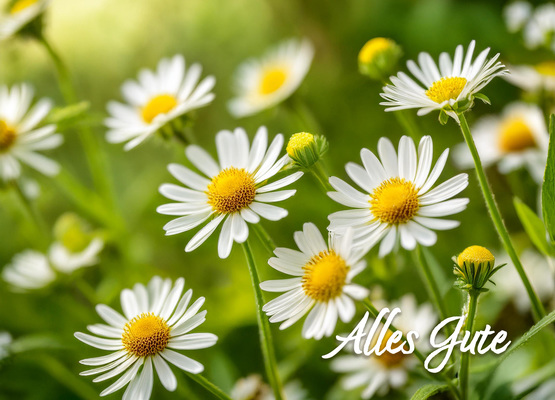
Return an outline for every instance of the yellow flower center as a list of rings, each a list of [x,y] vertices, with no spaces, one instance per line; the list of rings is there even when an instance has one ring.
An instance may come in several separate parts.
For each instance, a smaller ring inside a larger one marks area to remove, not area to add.
[[[134,318],[125,325],[122,337],[122,342],[126,350],[130,353],[139,357],[143,357],[156,354],[164,350],[169,342],[170,336],[170,329],[165,320],[151,313],[144,313],[139,316]]]
[[[152,98],[142,109],[142,112],[141,112],[143,120],[147,123],[151,123],[154,118],[159,115],[167,113],[173,109],[177,104],[177,100],[174,96],[167,94],[162,94]]]
[[[223,170],[216,176],[212,180],[208,187],[207,193],[208,197],[208,203],[212,206],[213,210],[223,214],[236,212],[249,206],[254,200],[256,193],[256,189],[254,177],[243,168],[230,167]]]
[[[10,14],[15,14],[33,5],[39,1],[37,0],[17,0],[13,5],[10,10]]]
[[[389,352],[390,351],[386,351],[378,357],[377,355],[377,360],[381,363],[387,368],[393,368],[399,366],[406,359],[407,355],[400,351],[394,354]],[[380,345],[380,350],[384,350],[390,337],[392,336],[393,332],[390,330],[388,330],[383,339]],[[391,346],[393,351],[402,346],[402,340],[401,343],[397,343]],[[373,340],[378,341],[378,337]]]
[[[5,152],[11,148],[15,142],[17,138],[17,134],[14,129],[8,127],[4,121],[0,120],[0,153]]]
[[[522,117],[513,117],[508,119],[504,122],[501,125],[498,138],[498,143],[501,150],[508,153],[513,152],[519,152],[536,146],[536,142],[532,130]]]
[[[311,133],[302,132],[301,133],[297,133],[291,136],[286,149],[287,153],[292,157],[294,156],[296,151],[301,150],[306,147],[310,145],[314,142],[314,137]]]
[[[430,99],[437,103],[441,103],[451,99],[456,100],[463,90],[467,82],[466,78],[458,77],[444,77],[437,81],[432,84],[432,85],[425,93]]]
[[[402,178],[395,177],[383,182],[370,195],[370,209],[373,215],[383,223],[392,224],[398,224],[407,222],[415,216],[419,208],[419,204],[418,191],[413,183]]]
[[[286,69],[281,67],[273,68],[264,71],[260,80],[259,89],[260,94],[264,95],[268,95],[273,93],[282,87],[286,80],[288,75]]]
[[[495,260],[495,258],[491,252],[486,248],[481,246],[474,245],[467,248],[457,257],[457,261],[458,265],[462,268],[464,262],[478,264],[490,262],[493,263]]]
[[[370,40],[363,46],[359,53],[358,59],[360,63],[366,64],[370,64],[374,59],[376,55],[391,48],[392,46],[392,40],[381,37],[377,37]]]
[[[303,267],[304,273],[302,280],[302,287],[306,295],[320,302],[326,302],[341,295],[350,267],[346,265],[346,261],[332,250],[322,252],[315,256]]]
[[[535,67],[538,72],[543,75],[550,76],[555,76],[555,61],[547,61],[539,64]]]

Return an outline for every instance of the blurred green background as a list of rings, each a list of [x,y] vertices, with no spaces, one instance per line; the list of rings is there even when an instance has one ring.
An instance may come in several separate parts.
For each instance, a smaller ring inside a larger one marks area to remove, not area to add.
[[[148,0],[88,1],[54,0],[46,15],[46,36],[68,64],[81,99],[91,101],[89,122],[107,158],[119,209],[126,222],[125,249],[119,250],[109,242],[99,265],[81,271],[47,289],[26,294],[14,294],[0,281],[0,330],[8,330],[13,336],[46,335],[56,341],[56,348],[23,353],[0,366],[0,399],[74,399],[100,392],[107,384],[94,384],[76,374],[84,368],[77,361],[104,353],[78,342],[72,333],[101,320],[73,282],[81,277],[97,289],[97,299],[119,310],[119,290],[158,275],[174,278],[184,276],[195,297],[206,296],[207,321],[198,331],[213,332],[221,338],[215,347],[190,353],[206,366],[206,376],[227,391],[239,377],[263,370],[257,335],[253,292],[241,249],[237,244],[228,260],[218,259],[215,234],[193,254],[182,251],[193,232],[165,238],[162,226],[172,218],[155,213],[156,207],[167,202],[157,191],[159,184],[175,181],[165,168],[170,161],[187,164],[181,144],[153,138],[130,152],[123,152],[122,145],[109,145],[104,139],[105,104],[110,100],[121,100],[119,89],[124,80],[135,77],[141,67],[155,68],[160,58],[182,53],[189,63],[198,62],[217,79],[215,102],[197,112],[194,131],[200,144],[215,155],[214,133],[243,125],[252,138],[258,126],[267,125],[271,135],[281,132],[287,137],[298,131],[315,130],[314,126],[305,126],[284,106],[237,121],[226,110],[236,67],[247,58],[259,55],[284,38],[309,37],[316,49],[314,62],[300,90],[294,95],[317,119],[319,133],[327,137],[331,145],[325,162],[329,174],[345,178],[344,165],[349,161],[360,162],[359,151],[364,146],[374,151],[379,137],[388,136],[395,144],[404,132],[393,116],[379,107],[381,85],[358,74],[357,55],[364,42],[378,35],[395,39],[404,49],[405,59],[415,58],[420,51],[429,51],[436,60],[441,51],[454,52],[455,46],[476,39],[478,51],[489,46],[508,63],[524,63],[545,59],[545,53],[525,51],[519,36],[508,34],[501,19],[504,1],[402,0],[303,0]],[[467,210],[455,217],[463,222],[459,229],[438,233],[438,243],[432,248],[443,269],[437,271],[452,314],[460,312],[461,297],[452,287],[451,256],[476,243],[495,249],[500,248],[473,173],[464,195],[472,199]],[[300,338],[301,322],[283,332],[273,327],[276,347],[285,375],[301,380],[313,399],[323,399],[329,390],[328,399],[348,398],[338,394],[337,377],[320,356],[336,346],[333,338],[310,342]],[[26,80],[35,86],[37,97],[51,97],[60,107],[63,103],[52,64],[43,48],[33,40],[14,39],[0,43],[0,83],[9,85]],[[278,222],[262,222],[279,246],[294,248],[293,234],[305,222],[314,221],[324,232],[328,214],[342,207],[327,198],[308,174],[295,184],[298,194],[283,204],[290,216]],[[383,289],[382,296],[390,300],[411,291],[423,302],[427,294],[409,255],[402,253],[377,261],[374,250],[368,258],[370,267],[360,276],[359,283]],[[39,236],[13,192],[0,192],[0,269],[17,253],[28,248],[46,251],[49,243]],[[536,204],[537,189],[524,170],[505,177],[492,168],[488,171],[506,222],[522,247],[528,245],[512,206],[512,190],[533,208]],[[64,145],[48,154],[90,188],[93,184],[75,129],[66,129]],[[26,170],[42,187],[38,207],[50,227],[66,211],[79,212],[52,180]],[[463,141],[453,120],[443,127],[437,121],[437,112],[417,120],[422,131],[433,136],[436,159],[442,150]],[[495,79],[484,91],[492,101],[492,107],[479,102],[469,117],[470,123],[483,114],[499,112],[504,105],[519,98],[520,92],[502,79]],[[251,233],[262,280],[281,276],[265,264],[269,255]],[[179,398],[210,398],[200,388],[179,373]],[[513,337],[527,329],[532,319],[516,320],[508,333]],[[155,384],[152,398],[166,399],[178,397]],[[66,367],[80,384],[65,378],[56,362]],[[442,181],[458,172],[448,163]],[[336,332],[350,331],[352,325],[339,324]],[[414,393],[420,379],[406,392]],[[103,227],[85,214],[94,227]],[[480,308],[486,321],[487,307]],[[401,392],[389,398],[405,398]],[[107,398],[120,398],[119,392]],[[535,363],[542,364],[541,354]]]

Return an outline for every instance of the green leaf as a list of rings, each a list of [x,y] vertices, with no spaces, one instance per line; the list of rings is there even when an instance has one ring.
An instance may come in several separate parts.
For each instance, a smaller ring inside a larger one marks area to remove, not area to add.
[[[474,97],[479,99],[483,102],[489,105],[491,105],[491,102],[489,98],[484,94],[480,93],[476,93],[474,96]]]
[[[527,234],[533,243],[540,252],[547,256],[551,256],[555,253],[555,249],[553,247],[548,241],[546,235],[546,230],[542,220],[538,217],[534,211],[532,210],[517,197],[515,197],[513,201],[518,216]]]
[[[448,391],[449,389],[448,385],[440,384],[428,384],[418,389],[415,393],[411,398],[411,400],[421,400],[428,399],[434,395]]]
[[[449,119],[449,115],[442,109],[439,114],[439,122],[443,125],[447,124],[447,123]]]
[[[53,109],[45,121],[46,124],[62,124],[68,122],[77,118],[89,110],[91,104],[87,101],[77,103],[68,105],[68,106]]]
[[[550,138],[547,162],[542,189],[542,209],[544,221],[552,243],[555,243],[555,115],[552,114],[550,118],[550,123],[549,130]]]
[[[525,344],[546,327],[555,322],[555,311],[553,311],[533,326],[522,336],[518,340],[514,341],[510,347],[499,357],[496,364],[492,367],[487,375],[480,381],[476,387],[480,399],[488,399],[486,395],[488,391],[489,385],[493,380],[494,375],[498,367],[515,351]]]

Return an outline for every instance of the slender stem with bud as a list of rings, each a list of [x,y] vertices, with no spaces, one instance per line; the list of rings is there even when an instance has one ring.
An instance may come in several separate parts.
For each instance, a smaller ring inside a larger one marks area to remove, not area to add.
[[[459,373],[459,383],[462,400],[468,400],[469,390],[469,352],[462,352]],[[470,336],[472,337],[477,306],[478,297],[481,292],[474,290],[470,290],[468,293],[468,312],[466,320],[466,331],[470,332]]]

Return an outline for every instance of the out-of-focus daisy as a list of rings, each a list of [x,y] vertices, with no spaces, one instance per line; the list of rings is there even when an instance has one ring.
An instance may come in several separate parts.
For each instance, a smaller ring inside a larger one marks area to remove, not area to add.
[[[232,389],[231,394],[231,398],[234,400],[274,400],[275,398],[269,385],[265,383],[260,375],[254,374],[238,380]],[[284,400],[307,400],[306,391],[304,390],[299,382],[296,381],[285,384],[283,390],[283,396]]]
[[[505,108],[501,116],[489,116],[481,118],[472,129],[473,137],[484,167],[498,162],[499,169],[503,174],[526,165],[534,179],[538,182],[542,181],[546,163],[549,138],[542,111],[538,106],[523,103],[512,103]],[[455,147],[454,160],[460,168],[468,168],[473,167],[474,163],[465,143]]]
[[[79,332],[75,333],[75,337],[84,343],[102,350],[110,351],[109,355],[81,360],[81,364],[96,367],[79,374],[85,376],[101,374],[92,381],[99,382],[122,375],[99,395],[104,396],[119,390],[129,383],[122,399],[148,400],[152,392],[154,368],[162,384],[168,391],[175,391],[177,384],[176,378],[168,364],[172,364],[185,371],[196,374],[201,373],[204,368],[202,364],[173,350],[192,350],[210,347],[216,343],[217,337],[210,333],[189,333],[205,321],[206,310],[198,313],[205,300],[202,296],[189,307],[192,296],[191,288],[182,295],[185,282],[183,278],[178,278],[173,286],[170,279],[163,280],[159,277],[154,277],[147,286],[136,284],[133,289],[124,289],[121,294],[121,303],[124,315],[103,304],[97,305],[96,311],[107,324],[88,325],[87,329],[96,336]]]
[[[31,107],[33,96],[33,88],[27,84],[14,85],[11,89],[4,85],[0,87],[0,177],[5,181],[16,180],[21,174],[21,162],[26,164],[44,174],[50,176],[56,175],[60,168],[57,163],[37,153],[37,151],[48,150],[58,147],[63,141],[62,135],[55,133],[56,125],[37,126],[49,112],[52,106],[49,99],[40,99],[35,105]]]
[[[337,372],[346,374],[340,381],[343,388],[349,390],[364,387],[360,398],[367,399],[372,398],[375,394],[383,396],[391,389],[399,389],[408,382],[408,372],[417,365],[418,361],[414,355],[400,352],[393,354],[387,351],[380,356],[373,354],[369,356],[359,355],[353,355],[339,356],[331,362],[331,369]],[[415,298],[411,295],[404,295],[397,304],[392,304],[389,308],[399,307],[401,311],[394,320],[394,326],[406,335],[410,331],[415,331],[419,333],[419,338],[416,342],[417,348],[422,349],[427,343],[426,339],[436,323],[437,318],[430,304],[417,305]],[[387,341],[394,332],[388,331],[380,345],[381,351],[385,348]],[[376,344],[379,335],[375,335],[372,346]],[[366,334],[370,328],[372,322],[368,322]]]
[[[537,92],[543,90],[551,92],[555,92],[555,61],[545,61],[534,66],[530,65],[521,65],[509,66],[510,74],[504,76],[506,80],[516,86],[528,92]]]
[[[49,263],[47,256],[39,252],[31,250],[27,250],[14,256],[10,264],[5,267],[2,272],[3,279],[11,285],[14,289],[23,291],[39,289],[45,287],[55,280],[56,275]]]
[[[7,358],[10,352],[10,346],[13,340],[11,334],[5,331],[1,331],[3,332],[0,332],[0,363],[3,359]]]
[[[268,108],[275,106],[293,94],[301,84],[310,67],[314,52],[312,45],[306,39],[301,41],[292,39],[278,45],[259,60],[255,59],[248,60],[238,68],[235,79],[235,87],[236,97],[228,103],[229,112],[237,118],[251,115]]]
[[[300,251],[283,248],[277,248],[274,252],[277,257],[271,258],[268,263],[272,268],[295,277],[288,279],[272,280],[263,282],[259,285],[265,291],[285,293],[265,304],[263,310],[270,318],[270,323],[281,322],[280,329],[285,329],[309,313],[303,325],[302,334],[305,339],[314,338],[318,340],[333,333],[338,317],[344,322],[349,322],[355,314],[355,306],[353,300],[362,300],[370,293],[367,289],[350,281],[366,267],[366,262],[362,259],[363,253],[353,247],[351,229],[340,237],[331,234],[327,245],[320,232],[313,223],[304,223],[302,232],[295,232],[294,238]]]
[[[203,149],[194,145],[186,147],[186,155],[193,165],[207,177],[202,176],[179,164],[170,164],[168,168],[171,174],[183,184],[186,188],[172,184],[162,184],[159,190],[162,195],[177,202],[160,206],[157,210],[161,214],[182,216],[164,225],[165,235],[172,235],[191,230],[206,221],[211,220],[186,244],[185,251],[192,251],[199,246],[223,223],[218,244],[218,253],[221,258],[225,258],[230,254],[233,242],[242,243],[247,239],[249,232],[247,223],[258,223],[261,217],[274,221],[284,218],[287,214],[287,210],[269,204],[287,199],[295,194],[296,190],[278,190],[294,182],[302,176],[302,172],[297,172],[271,183],[266,183],[290,161],[287,154],[278,159],[284,140],[282,135],[278,133],[268,148],[267,128],[260,126],[251,147],[246,133],[241,127],[232,131],[223,130],[216,135],[216,142],[219,164]]]
[[[503,12],[507,29],[511,32],[516,32],[522,29],[529,19],[532,13],[532,5],[525,1],[517,1],[510,3],[505,7]]]
[[[526,46],[531,49],[541,46],[545,46],[555,52],[555,4],[547,3],[539,6],[535,9],[533,14],[524,29],[523,35]]]
[[[458,213],[465,209],[468,202],[467,198],[450,199],[466,188],[468,181],[468,174],[460,174],[433,188],[445,165],[449,151],[445,149],[432,169],[433,145],[430,135],[421,139],[417,153],[413,140],[404,135],[400,140],[398,155],[389,139],[382,137],[378,143],[378,151],[381,161],[368,149],[361,149],[361,157],[364,167],[351,162],[346,165],[347,174],[364,191],[361,192],[337,177],[331,177],[329,181],[336,192],[327,192],[331,198],[341,204],[355,209],[336,212],[329,216],[330,223],[329,230],[341,234],[350,227],[354,228],[355,242],[368,250],[383,238],[379,251],[381,257],[391,252],[399,239],[402,247],[408,250],[415,249],[417,242],[424,246],[432,246],[437,241],[437,234],[432,230],[443,230],[452,229],[460,225],[459,221],[438,218]]]
[[[44,12],[51,0],[18,0],[11,3],[11,6],[7,9],[7,13],[2,13],[0,16],[0,40],[6,39],[15,34]]]
[[[521,254],[520,259],[531,282],[540,300],[545,302],[551,300],[555,294],[555,270],[552,269],[555,264],[555,259],[548,260],[548,259],[534,250],[528,249]],[[530,310],[530,303],[529,298],[515,268],[507,267],[500,273],[496,277],[495,293],[499,293],[503,296],[512,299],[518,311],[524,313]],[[498,258],[499,263],[513,264],[507,254],[503,253]]]
[[[127,142],[123,149],[129,150],[135,147],[168,123],[192,110],[205,106],[213,100],[215,95],[211,91],[215,84],[215,78],[211,76],[206,77],[199,82],[201,76],[202,68],[199,64],[193,64],[186,69],[184,56],[176,54],[173,58],[160,60],[156,71],[144,69],[139,72],[137,81],[129,80],[124,83],[121,88],[123,96],[127,104],[111,101],[107,107],[110,117],[105,120],[105,124],[109,129],[106,136],[108,142],[115,143]]]
[[[407,63],[408,70],[419,80],[420,84],[416,82],[406,74],[400,71],[396,77],[391,77],[391,83],[385,86],[381,95],[386,101],[379,104],[387,106],[386,111],[393,111],[405,109],[418,108],[418,115],[424,115],[434,110],[442,110],[457,120],[456,111],[463,111],[472,105],[472,101],[479,91],[489,83],[493,78],[506,72],[504,65],[497,61],[499,54],[488,60],[489,47],[482,51],[474,61],[472,59],[476,41],[471,41],[465,57],[462,45],[457,46],[453,60],[446,52],[439,55],[439,68],[428,53],[420,53],[418,59],[419,65],[410,59]]]

